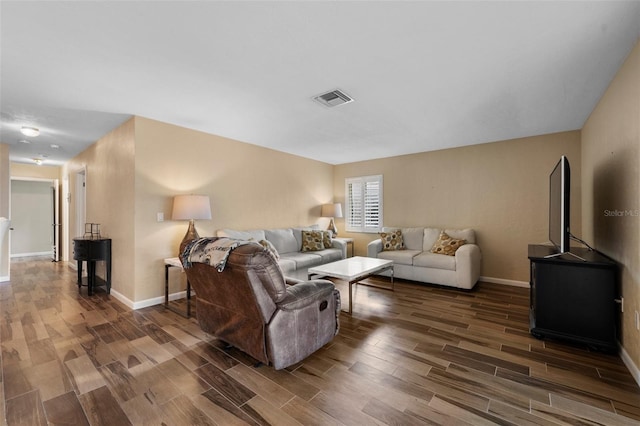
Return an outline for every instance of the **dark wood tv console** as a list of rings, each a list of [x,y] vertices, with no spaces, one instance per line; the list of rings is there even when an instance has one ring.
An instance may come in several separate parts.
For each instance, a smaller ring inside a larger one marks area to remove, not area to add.
[[[615,300],[617,296],[617,266],[615,262],[597,252],[582,248],[571,248],[571,252],[584,260],[568,255],[548,257],[556,252],[555,247],[542,245],[528,245],[528,257],[530,261],[530,331],[533,336],[541,339],[546,337],[566,340],[587,345],[593,349],[609,352],[617,352],[617,305]]]

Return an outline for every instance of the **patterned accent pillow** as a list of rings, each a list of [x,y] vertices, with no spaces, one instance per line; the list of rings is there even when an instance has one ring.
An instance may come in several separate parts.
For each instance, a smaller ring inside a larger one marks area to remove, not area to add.
[[[441,231],[440,235],[438,239],[434,244],[430,251],[436,254],[441,254],[445,255],[454,256],[458,248],[467,243],[465,239],[455,239],[449,236],[445,231]]]
[[[324,240],[323,231],[302,231],[302,245],[301,250],[302,252],[324,250]]]
[[[332,231],[321,231],[323,235],[323,242],[324,248],[332,248],[333,246],[332,240],[333,234],[332,236]]]
[[[265,251],[269,253],[276,261],[279,260],[280,257],[278,252],[274,245],[269,241],[264,239],[259,241],[259,243],[263,246]]]
[[[383,251],[390,251],[401,250],[405,249],[403,238],[401,230],[398,230],[390,232],[384,232],[379,234],[381,238]]]

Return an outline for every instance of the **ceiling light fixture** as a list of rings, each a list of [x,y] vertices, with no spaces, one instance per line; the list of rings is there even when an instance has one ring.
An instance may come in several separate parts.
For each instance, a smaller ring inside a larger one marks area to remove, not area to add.
[[[26,136],[31,137],[37,137],[40,133],[39,129],[34,127],[22,126],[21,129],[21,133]]]
[[[34,158],[33,161],[38,165],[42,165],[43,161],[43,160],[38,158]]]

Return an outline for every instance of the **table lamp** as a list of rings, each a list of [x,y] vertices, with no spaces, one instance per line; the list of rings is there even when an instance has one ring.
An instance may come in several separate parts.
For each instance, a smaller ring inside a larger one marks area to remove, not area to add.
[[[322,205],[321,210],[321,217],[330,217],[331,219],[327,230],[332,231],[334,236],[337,235],[337,230],[336,226],[334,222],[334,218],[343,218],[341,203],[334,203],[332,204],[326,204]]]
[[[203,195],[176,195],[173,200],[172,220],[189,220],[189,226],[186,234],[182,241],[195,239],[199,237],[194,224],[194,220],[211,220],[211,214],[210,201],[209,196]]]

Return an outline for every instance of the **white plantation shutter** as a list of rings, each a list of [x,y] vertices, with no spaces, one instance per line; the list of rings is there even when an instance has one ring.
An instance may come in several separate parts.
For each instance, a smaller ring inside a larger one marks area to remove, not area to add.
[[[382,182],[382,175],[348,178],[345,180],[346,208],[346,230],[352,232],[370,232],[375,233],[380,232],[382,225]]]

